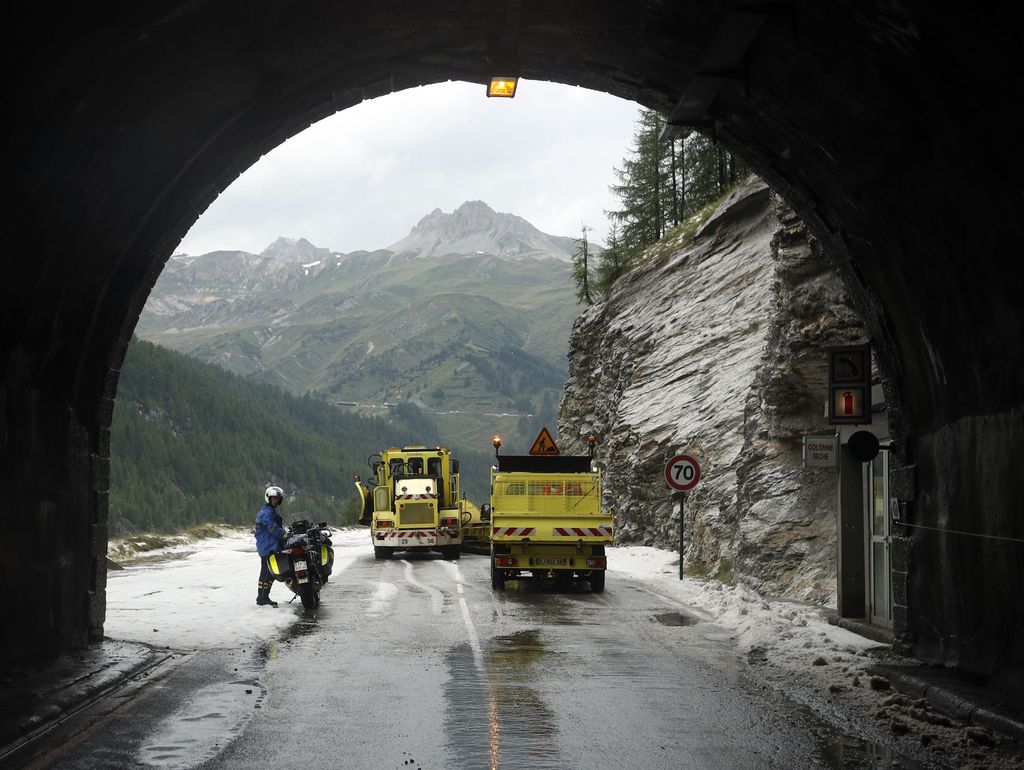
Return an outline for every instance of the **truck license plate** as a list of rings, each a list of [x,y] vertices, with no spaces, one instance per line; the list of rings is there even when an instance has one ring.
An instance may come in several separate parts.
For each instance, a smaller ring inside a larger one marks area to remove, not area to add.
[[[545,558],[534,559],[534,564],[540,566],[565,566],[567,563],[567,559]]]

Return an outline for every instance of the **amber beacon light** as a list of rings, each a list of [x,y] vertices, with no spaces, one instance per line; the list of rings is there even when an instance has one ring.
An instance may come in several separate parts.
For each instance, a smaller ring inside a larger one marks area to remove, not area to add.
[[[490,80],[487,93],[488,97],[514,98],[517,86],[518,78],[511,76],[493,76]]]

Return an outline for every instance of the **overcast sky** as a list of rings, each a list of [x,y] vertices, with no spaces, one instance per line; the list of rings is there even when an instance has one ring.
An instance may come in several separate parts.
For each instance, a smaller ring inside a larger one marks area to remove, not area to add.
[[[197,221],[175,252],[196,255],[220,249],[259,252],[278,237],[305,238],[316,245],[342,252],[383,248],[403,238],[422,217],[437,208],[449,213],[467,200],[483,200],[495,210],[520,215],[548,234],[578,237],[582,221],[593,229],[589,238],[602,243],[608,227],[604,212],[618,205],[608,189],[631,144],[639,106],[603,93],[551,83],[522,81],[514,99],[486,99],[483,85],[452,82],[407,90],[367,101],[317,123],[263,157],[228,188]]]

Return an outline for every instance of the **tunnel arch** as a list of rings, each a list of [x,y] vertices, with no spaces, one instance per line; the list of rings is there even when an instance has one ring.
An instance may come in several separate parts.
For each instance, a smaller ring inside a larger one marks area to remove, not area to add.
[[[68,649],[102,634],[110,418],[120,363],[141,308],[166,259],[202,211],[258,157],[322,117],[382,93],[453,79],[483,83],[497,61],[511,50],[523,78],[581,84],[673,115],[703,82],[702,110],[686,119],[744,158],[797,210],[824,245],[868,325],[886,384],[889,415],[900,458],[893,489],[922,524],[1024,539],[1019,503],[1024,491],[1010,458],[1024,443],[1024,341],[1019,279],[1006,272],[1002,256],[1021,242],[1019,159],[998,149],[1014,146],[1012,117],[1023,106],[1020,86],[991,74],[1014,71],[1012,27],[995,18],[936,10],[927,3],[849,5],[842,3],[625,3],[608,0],[512,0],[498,4],[427,0],[411,8],[395,3],[201,2],[68,10],[64,15],[30,18],[24,28],[47,30],[46,40],[27,39],[8,50],[18,111],[7,150],[11,177],[5,194],[14,246],[8,301],[2,312],[4,482],[22,491],[7,512],[14,540],[54,541],[59,558],[37,565],[11,545],[4,546],[4,577],[28,576],[39,591],[17,600],[16,611],[31,619],[28,633],[5,632],[2,643],[11,661]],[[903,639],[925,656],[986,671],[1002,666],[1024,673],[1024,655],[1014,643],[1024,629],[1024,610],[1006,586],[1024,583],[1018,547],[921,531],[906,537],[904,614],[895,618]]]

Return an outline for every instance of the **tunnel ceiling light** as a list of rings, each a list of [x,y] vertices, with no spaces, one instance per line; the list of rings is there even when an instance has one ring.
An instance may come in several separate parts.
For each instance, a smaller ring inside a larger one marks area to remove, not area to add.
[[[487,92],[488,97],[514,98],[517,86],[518,77],[514,76],[492,76],[490,80]]]

